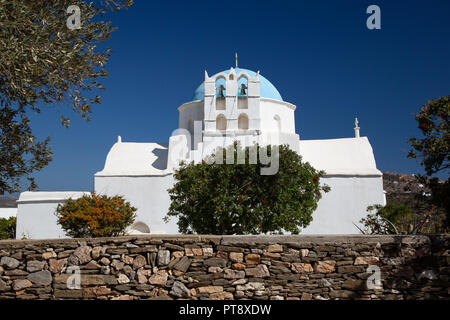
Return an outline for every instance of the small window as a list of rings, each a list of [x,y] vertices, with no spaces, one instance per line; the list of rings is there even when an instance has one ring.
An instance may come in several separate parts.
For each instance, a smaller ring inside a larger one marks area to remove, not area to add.
[[[230,80],[233,80],[234,78],[233,74],[230,74],[229,77]]]
[[[245,114],[240,114],[238,118],[238,129],[244,130],[248,130],[249,124],[248,116]]]
[[[217,116],[216,121],[216,130],[226,130],[227,126],[227,121],[225,116],[221,114]]]

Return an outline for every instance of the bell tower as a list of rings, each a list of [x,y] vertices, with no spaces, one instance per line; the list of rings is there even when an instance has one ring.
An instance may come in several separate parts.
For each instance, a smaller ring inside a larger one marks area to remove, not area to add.
[[[238,135],[246,135],[253,134],[260,129],[260,87],[259,72],[252,77],[243,70],[231,68],[228,72],[222,72],[210,77],[205,70],[204,91],[204,136],[222,136],[228,133],[234,133]]]

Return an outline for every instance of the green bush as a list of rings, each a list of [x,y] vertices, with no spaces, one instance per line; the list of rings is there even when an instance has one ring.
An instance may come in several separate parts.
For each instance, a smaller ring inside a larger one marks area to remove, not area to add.
[[[59,204],[57,208],[56,214],[58,222],[65,231],[67,236],[76,237],[106,237],[123,235],[126,228],[132,224],[136,216],[135,212],[137,209],[133,207],[120,196],[109,197],[104,195],[101,196],[94,193],[91,195],[86,195],[75,200],[69,199],[63,204]]]
[[[15,217],[11,217],[9,218],[0,218],[0,240],[11,239],[15,239],[16,237],[16,224],[17,218]]]
[[[287,146],[279,146],[279,163],[277,174],[267,175],[261,175],[261,169],[269,166],[259,163],[250,165],[249,152],[251,148],[261,148],[257,145],[244,149],[236,142],[228,154],[234,154],[234,164],[227,164],[224,148],[219,148],[215,154],[223,154],[223,165],[216,162],[203,161],[197,164],[183,164],[174,174],[177,183],[168,191],[172,201],[166,218],[166,222],[170,217],[179,217],[178,223],[179,231],[183,233],[220,234],[249,234],[290,232],[297,234],[312,221],[312,213],[317,207],[317,202],[321,199],[322,193],[331,190],[328,186],[320,184],[320,179],[325,173],[315,169],[307,162],[303,162],[301,156]],[[276,155],[276,150],[273,146],[261,147],[263,154]],[[245,150],[245,164],[237,164],[237,156],[238,150],[242,155]]]
[[[368,214],[366,218],[361,219],[360,223],[364,226],[364,230],[360,230],[365,234],[406,234],[414,232],[413,222],[413,218],[409,207],[403,204],[395,203],[390,203],[385,206],[379,205],[368,206],[367,211],[370,212],[376,212]]]

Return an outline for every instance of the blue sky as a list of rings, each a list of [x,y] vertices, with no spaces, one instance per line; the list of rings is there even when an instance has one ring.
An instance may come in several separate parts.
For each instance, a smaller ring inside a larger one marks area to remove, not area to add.
[[[212,74],[234,66],[234,53],[238,51],[240,67],[258,71],[272,82],[285,100],[296,105],[296,130],[302,139],[319,139],[353,137],[354,118],[358,116],[362,136],[368,136],[374,150],[378,168],[383,171],[407,173],[416,173],[422,171],[417,162],[406,158],[408,147],[406,140],[413,135],[418,135],[414,115],[427,100],[450,94],[450,4],[449,0],[407,1],[244,1],[229,2],[217,1],[153,1],[135,0],[135,5],[126,11],[108,15],[118,29],[107,44],[113,52],[107,67],[110,76],[102,82],[107,89],[102,93],[102,104],[95,106],[91,122],[85,122],[66,110],[63,114],[71,117],[71,126],[68,130],[59,124],[59,114],[54,107],[45,107],[41,114],[31,117],[35,134],[40,137],[50,136],[54,159],[52,163],[36,175],[40,190],[93,190],[93,174],[103,169],[107,153],[120,134],[124,142],[167,142],[171,133],[178,125],[178,106],[191,100],[194,91],[203,80],[205,69]],[[381,30],[367,30],[366,25],[366,7],[376,3],[381,9]]]

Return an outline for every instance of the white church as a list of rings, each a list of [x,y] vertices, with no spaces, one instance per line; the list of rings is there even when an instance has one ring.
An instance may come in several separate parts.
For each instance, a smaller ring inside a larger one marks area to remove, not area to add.
[[[367,215],[367,206],[386,203],[382,180],[382,174],[377,168],[372,148],[367,137],[360,137],[357,119],[355,123],[355,136],[350,138],[317,140],[302,140],[295,130],[295,105],[285,101],[272,83],[257,72],[241,68],[235,67],[211,76],[205,71],[204,81],[195,92],[192,100],[179,106],[179,128],[175,130],[167,143],[150,142],[146,143],[125,142],[119,137],[107,155],[104,168],[94,175],[95,193],[112,196],[121,195],[137,209],[137,218],[127,233],[175,234],[179,231],[174,217],[168,224],[163,221],[170,205],[170,198],[167,190],[174,185],[173,174],[181,160],[199,162],[214,151],[217,146],[225,147],[237,140],[243,145],[251,145],[255,142],[276,145],[287,144],[315,168],[327,172],[321,183],[331,186],[331,191],[323,195],[311,223],[301,234],[357,234],[360,219]],[[62,238],[66,235],[56,222],[55,210],[58,204],[69,198],[76,198],[89,192],[22,192],[18,201],[17,220],[17,238]]]

